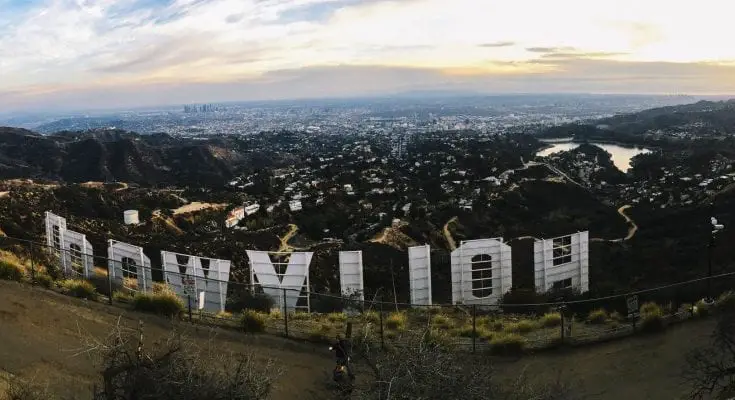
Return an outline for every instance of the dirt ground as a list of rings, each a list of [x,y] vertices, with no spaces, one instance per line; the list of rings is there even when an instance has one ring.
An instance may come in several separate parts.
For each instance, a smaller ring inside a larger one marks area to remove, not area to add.
[[[81,337],[105,338],[120,318],[121,324],[134,328],[142,319],[146,336],[152,342],[167,337],[173,327],[193,339],[206,341],[216,334],[218,349],[222,349],[223,353],[239,353],[254,352],[260,356],[274,359],[284,370],[284,375],[278,380],[273,399],[288,399],[329,398],[328,386],[333,359],[326,346],[305,344],[267,335],[246,335],[235,332],[192,327],[187,324],[176,324],[156,317],[135,313],[101,304],[68,297],[41,289],[0,280],[0,377],[3,373],[17,375],[41,385],[45,385],[61,398],[89,399],[89,390],[98,380],[98,374],[94,364],[84,355],[75,356],[83,344]]]
[[[118,319],[126,326],[135,327],[140,319],[144,322],[146,336],[152,341],[167,336],[173,327],[196,340],[208,340],[215,334],[222,352],[252,352],[276,360],[286,371],[277,383],[273,399],[319,399],[332,398],[327,387],[333,360],[325,346],[300,343],[268,335],[246,335],[236,332],[193,327],[184,323],[174,323],[148,315],[135,313],[102,304],[75,299],[41,289],[0,280],[0,376],[4,372],[34,380],[62,396],[74,395],[77,399],[87,398],[88,389],[98,380],[95,366],[84,356],[74,356],[81,345],[81,337],[105,338]],[[502,379],[515,379],[523,373],[533,381],[554,381],[558,378],[568,383],[581,398],[598,400],[615,399],[681,399],[687,392],[680,379],[687,351],[707,341],[714,324],[713,320],[698,320],[671,327],[665,334],[633,337],[602,344],[564,351],[552,351],[514,360],[501,360],[496,363],[498,373]]]

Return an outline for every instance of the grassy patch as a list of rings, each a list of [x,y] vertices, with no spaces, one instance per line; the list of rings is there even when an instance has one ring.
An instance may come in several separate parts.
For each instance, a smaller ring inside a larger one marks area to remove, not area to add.
[[[160,315],[168,317],[174,317],[180,314],[184,309],[183,301],[174,293],[168,290],[164,290],[157,293],[139,293],[134,296],[133,301],[133,308],[136,310]]]
[[[334,323],[341,322],[345,322],[347,319],[347,315],[343,312],[335,312],[327,314],[327,320]]]
[[[330,340],[334,335],[333,329],[332,325],[326,323],[322,323],[317,326],[311,329],[309,333],[309,338],[313,340],[319,341],[323,341]]]
[[[528,320],[523,320],[513,323],[507,324],[504,329],[506,332],[522,334],[531,332],[535,329],[535,325],[532,321]]]
[[[267,322],[269,315],[262,312],[257,311],[253,310],[244,310],[241,319],[241,325],[243,329],[246,333],[260,333],[265,331]]]
[[[49,275],[44,273],[40,273],[35,275],[35,282],[42,286],[43,287],[48,289],[52,287],[53,285],[53,278]]]
[[[561,314],[559,313],[547,313],[541,318],[540,322],[541,326],[548,328],[556,327],[560,325],[561,325]]]
[[[306,312],[298,311],[297,312],[289,313],[289,317],[288,315],[289,320],[298,321],[305,320],[309,320],[313,319],[312,315]]]
[[[724,312],[731,312],[735,311],[735,292],[731,291],[726,292],[721,294],[716,301],[715,306],[717,311]]]
[[[362,314],[362,319],[366,322],[377,324],[380,322],[380,314],[376,311],[372,310],[368,310]]]
[[[507,335],[499,335],[490,339],[490,353],[497,355],[519,355],[525,350],[527,343],[526,339],[521,336],[514,334],[509,334]]]
[[[645,303],[641,308],[641,329],[646,332],[655,332],[663,330],[664,326],[663,316],[663,312],[661,308],[657,304],[653,303]]]
[[[591,312],[590,313],[587,318],[587,322],[591,324],[604,324],[607,320],[608,318],[608,314],[606,310],[602,309],[598,309]]]
[[[113,301],[125,303],[131,303],[133,300],[134,296],[127,291],[117,291],[113,292]]]
[[[22,281],[24,276],[24,270],[19,265],[2,260],[0,260],[0,279],[5,280],[17,281],[18,282]]]
[[[704,302],[703,300],[700,300],[695,303],[693,315],[700,317],[709,315],[710,311],[711,305]],[[716,307],[716,302],[715,305]]]
[[[447,330],[452,329],[454,325],[452,320],[448,317],[442,314],[438,314],[432,318],[432,325],[437,328],[443,330]]]
[[[70,295],[74,297],[88,299],[92,300],[96,299],[97,295],[94,285],[90,282],[86,280],[76,279],[68,279],[60,282],[60,286],[65,293]]]
[[[385,320],[385,324],[386,328],[394,330],[404,330],[407,322],[407,317],[405,313],[401,312],[393,312],[389,314]]]

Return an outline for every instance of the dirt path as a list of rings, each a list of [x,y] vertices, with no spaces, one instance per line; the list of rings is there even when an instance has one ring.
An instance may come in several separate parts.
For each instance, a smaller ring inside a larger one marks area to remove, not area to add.
[[[225,203],[211,203],[193,202],[172,210],[174,215],[184,214],[191,213],[207,209],[215,209],[215,210],[224,208],[229,205]]]
[[[458,221],[458,217],[456,216],[452,218],[444,225],[443,229],[443,233],[444,237],[448,244],[450,252],[456,249],[456,243],[449,229],[449,225],[457,222]]]
[[[281,243],[279,247],[278,252],[289,252],[295,249],[288,243],[296,234],[299,229],[297,225],[293,224],[289,224],[289,231],[280,239]]]
[[[589,239],[592,242],[608,242],[617,243],[630,240],[634,237],[637,232],[638,228],[637,224],[624,212],[633,206],[629,205],[625,205],[617,209],[617,211],[626,221],[630,226],[627,235],[623,238],[614,239],[594,238]]]
[[[102,304],[75,299],[41,289],[22,285],[12,282],[0,281],[0,376],[4,372],[34,380],[37,384],[46,385],[61,398],[84,399],[89,388],[98,381],[98,373],[92,362],[84,356],[74,356],[81,346],[83,337],[104,338],[119,319],[122,326],[135,327],[140,319],[144,322],[145,334],[152,342],[167,337],[173,328],[197,341],[207,341],[216,336],[216,348],[224,354],[235,353],[255,352],[258,357],[274,359],[278,365],[285,369],[284,375],[279,379],[272,399],[278,400],[309,398],[313,394],[325,399],[325,390],[333,360],[330,353],[323,346],[299,343],[267,335],[247,335],[236,332],[198,327],[131,312]]]
[[[714,325],[714,319],[705,319],[687,322],[668,328],[665,333],[647,336],[643,335],[592,346],[583,347],[566,351],[557,351],[545,353],[496,366],[501,377],[511,380],[516,379],[523,372],[529,377],[552,383],[558,378],[570,385],[580,399],[591,400],[647,399],[656,400],[663,399],[670,400],[686,398],[688,388],[680,376],[686,364],[687,353],[701,344],[707,344]]]

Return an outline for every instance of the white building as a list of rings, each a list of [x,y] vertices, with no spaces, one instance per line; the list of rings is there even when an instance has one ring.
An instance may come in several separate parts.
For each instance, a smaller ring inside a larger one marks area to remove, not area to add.
[[[245,214],[245,207],[237,207],[229,212],[225,221],[226,228],[231,228],[235,226],[244,218]]]
[[[291,212],[301,211],[303,207],[302,208],[302,204],[300,200],[293,200],[289,202],[289,208]]]
[[[244,209],[245,214],[249,216],[254,214],[258,212],[260,209],[260,205],[257,203],[243,207],[245,208]]]

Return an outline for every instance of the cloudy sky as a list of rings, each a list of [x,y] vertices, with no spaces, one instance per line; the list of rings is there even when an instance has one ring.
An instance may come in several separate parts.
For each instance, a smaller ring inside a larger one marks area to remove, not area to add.
[[[56,106],[110,107],[194,102],[366,95],[418,90],[470,90],[482,92],[553,92],[735,94],[734,1],[723,0],[401,0],[0,0],[0,108],[13,109]]]

